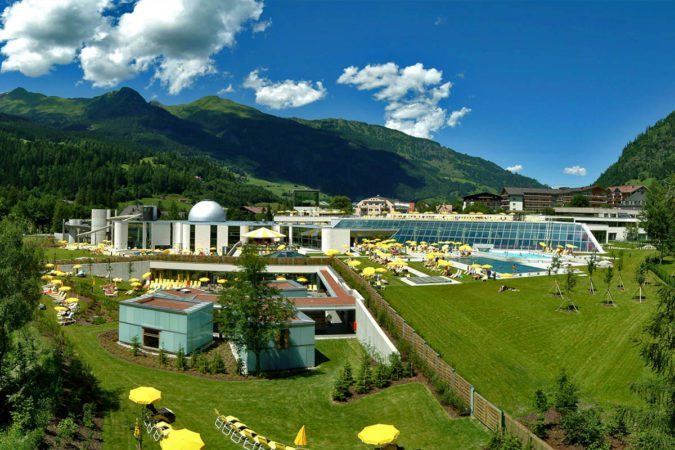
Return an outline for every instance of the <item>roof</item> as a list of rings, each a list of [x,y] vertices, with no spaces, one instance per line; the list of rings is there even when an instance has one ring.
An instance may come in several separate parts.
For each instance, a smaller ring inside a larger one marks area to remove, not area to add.
[[[186,314],[212,305],[212,302],[210,302],[188,296],[183,296],[160,291],[159,292],[151,293],[132,299],[120,302],[121,305],[137,307],[147,309],[153,309]]]
[[[621,185],[619,186],[610,186],[608,189],[612,191],[616,191],[617,190],[622,193],[630,193],[635,192],[635,191],[645,187],[646,186],[640,185]]]
[[[261,214],[265,212],[265,208],[264,207],[243,205],[240,209],[250,212],[254,214]]]
[[[517,187],[504,187],[501,194],[512,195],[537,194],[545,194],[556,195],[579,192],[588,190],[592,189],[601,188],[598,184],[593,186],[589,186],[574,188],[561,188],[557,189],[549,188],[539,188]]]
[[[490,192],[482,192],[478,193],[469,195],[463,197],[464,200],[475,198],[484,197],[488,196],[497,199],[501,199],[501,195],[492,193]]]

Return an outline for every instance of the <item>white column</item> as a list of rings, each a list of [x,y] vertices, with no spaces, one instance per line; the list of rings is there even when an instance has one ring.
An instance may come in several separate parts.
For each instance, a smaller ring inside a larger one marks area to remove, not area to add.
[[[185,222],[182,226],[182,234],[183,232],[182,241],[182,250],[184,250],[191,251],[190,244],[190,237],[192,224]]]
[[[241,225],[240,228],[240,239],[242,242],[242,244],[247,244],[248,242],[248,238],[244,238],[243,235],[249,232],[249,226],[247,225]]]
[[[114,234],[113,238],[115,250],[126,250],[128,245],[128,222],[118,221],[114,221]]]

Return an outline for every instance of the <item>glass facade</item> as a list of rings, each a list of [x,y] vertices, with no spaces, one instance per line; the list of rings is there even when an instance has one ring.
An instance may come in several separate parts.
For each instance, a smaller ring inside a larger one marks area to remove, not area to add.
[[[578,223],[495,221],[455,221],[372,219],[341,219],[334,227],[354,230],[354,232],[366,230],[396,230],[391,237],[402,243],[409,240],[424,241],[431,243],[450,240],[471,245],[480,244],[488,244],[500,249],[527,249],[534,250],[541,249],[540,241],[552,246],[572,244],[580,251],[603,251],[593,240],[587,228]]]
[[[311,227],[293,226],[293,244],[303,247],[314,249],[321,249],[321,228],[315,227]]]

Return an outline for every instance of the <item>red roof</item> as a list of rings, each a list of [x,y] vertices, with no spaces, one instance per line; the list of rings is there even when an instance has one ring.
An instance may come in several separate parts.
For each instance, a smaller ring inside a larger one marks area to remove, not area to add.
[[[158,307],[166,309],[182,311],[194,306],[196,305],[190,302],[174,300],[157,298],[152,297],[146,300],[139,301],[136,303],[142,304],[146,306]]]
[[[619,186],[610,186],[608,189],[613,191],[618,190],[622,193],[631,193],[639,189],[645,187],[642,185],[623,185]]]

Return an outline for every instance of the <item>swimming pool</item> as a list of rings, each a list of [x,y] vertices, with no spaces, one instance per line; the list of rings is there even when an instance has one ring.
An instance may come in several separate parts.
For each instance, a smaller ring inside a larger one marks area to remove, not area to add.
[[[499,256],[503,256],[509,258],[539,260],[549,261],[552,257],[549,255],[541,253],[534,253],[522,251],[497,251],[491,250],[488,252]]]
[[[522,273],[541,272],[546,270],[543,269],[527,265],[512,261],[506,261],[480,256],[471,256],[469,257],[451,258],[452,261],[456,261],[467,265],[476,264],[484,265],[488,264],[493,266],[492,270],[499,273],[513,273],[513,266],[515,266],[515,273]]]

